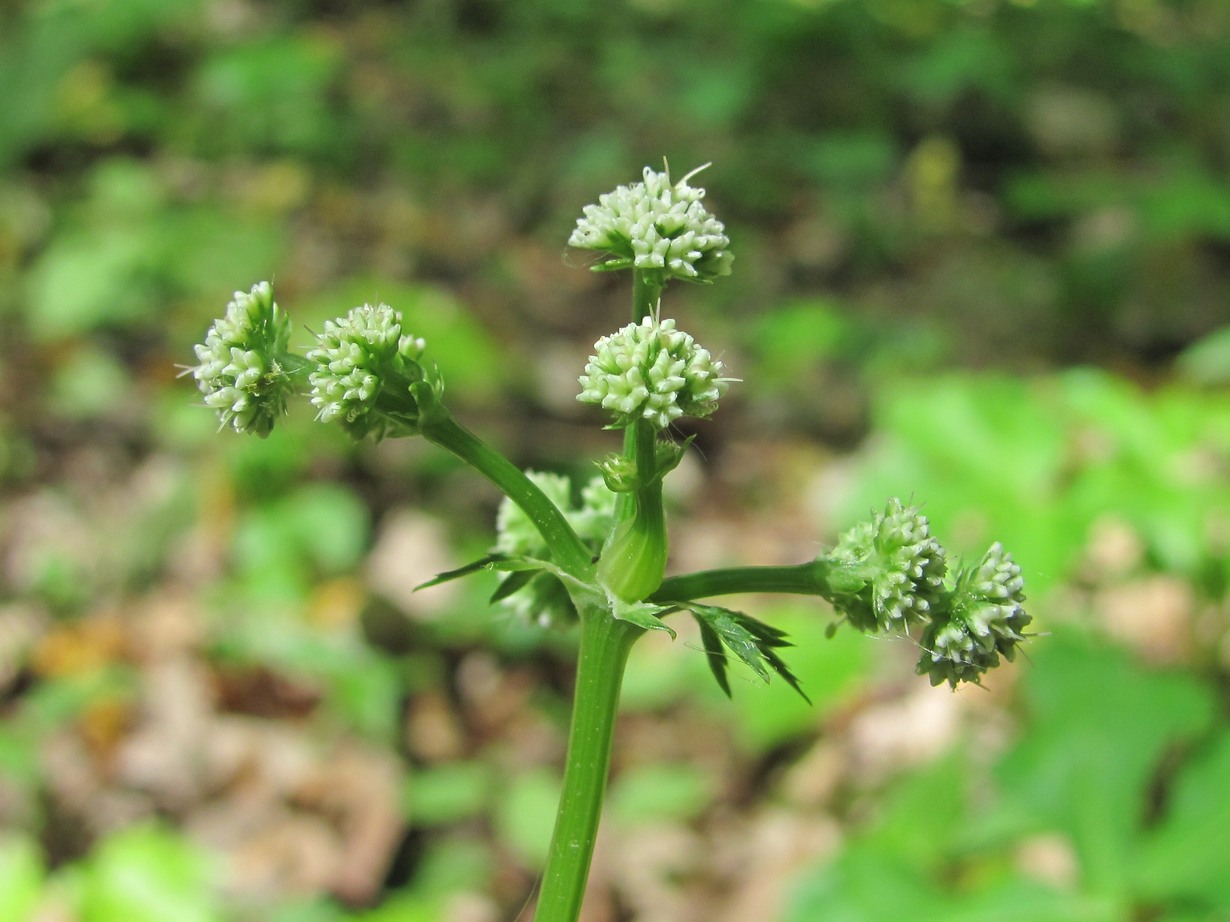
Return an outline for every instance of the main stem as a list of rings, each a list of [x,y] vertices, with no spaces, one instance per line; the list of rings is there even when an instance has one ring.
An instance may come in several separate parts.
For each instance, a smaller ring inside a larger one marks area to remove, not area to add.
[[[572,717],[561,798],[536,911],[535,922],[574,922],[579,916],[595,842],[608,775],[614,729],[623,674],[631,646],[643,629],[614,618],[609,611],[597,609],[582,613],[580,647]]]
[[[581,634],[576,683],[562,793],[535,916],[536,922],[575,922],[580,913],[599,824],[608,776],[615,721],[623,675],[631,645],[644,630],[614,617],[608,608],[595,604],[580,610]],[[657,273],[633,270],[632,322],[656,314],[663,283]],[[624,431],[624,454],[645,471],[652,468],[653,439],[633,426]],[[636,498],[623,492],[617,497],[616,523],[625,523],[636,514]],[[657,504],[660,513],[660,483]],[[641,467],[647,457],[651,463]]]

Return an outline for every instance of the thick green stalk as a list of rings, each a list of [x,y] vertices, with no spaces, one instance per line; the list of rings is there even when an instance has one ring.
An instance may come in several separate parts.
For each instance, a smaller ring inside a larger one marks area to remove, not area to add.
[[[828,561],[820,559],[803,564],[782,566],[742,567],[704,571],[666,578],[650,598],[657,603],[682,602],[735,593],[782,593],[824,596],[828,589],[828,577],[831,567]]]
[[[638,322],[645,317],[650,315],[657,316],[658,304],[664,286],[664,282],[659,271],[633,269],[633,293],[632,316],[633,322]]]
[[[445,412],[435,412],[420,422],[421,433],[428,440],[452,453],[489,479],[523,510],[538,529],[551,552],[553,562],[568,574],[582,581],[590,580],[594,572],[592,556],[556,506],[522,471],[468,430],[461,426]]]
[[[535,922],[574,922],[578,918],[586,886],[609,770],[613,736],[623,674],[632,644],[644,630],[612,616],[611,612],[599,608],[581,614],[581,639],[572,717],[561,799],[535,915]]]
[[[662,483],[656,467],[655,448],[656,433],[651,424],[643,419],[628,428],[632,435],[627,449],[635,462],[637,475],[640,484],[634,492],[634,501],[627,517],[619,523],[603,550],[597,569],[603,584],[622,600],[632,602],[643,600],[660,585],[665,570],[667,555],[667,539],[662,498]]]

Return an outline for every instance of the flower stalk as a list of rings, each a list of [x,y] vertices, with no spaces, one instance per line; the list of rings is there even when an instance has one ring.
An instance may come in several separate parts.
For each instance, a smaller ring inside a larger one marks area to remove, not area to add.
[[[443,412],[433,416],[423,424],[422,433],[427,440],[448,451],[470,466],[494,484],[512,501],[518,505],[539,531],[559,568],[579,580],[586,581],[592,578],[594,567],[591,554],[560,510],[525,473],[467,429],[458,424],[449,414]]]

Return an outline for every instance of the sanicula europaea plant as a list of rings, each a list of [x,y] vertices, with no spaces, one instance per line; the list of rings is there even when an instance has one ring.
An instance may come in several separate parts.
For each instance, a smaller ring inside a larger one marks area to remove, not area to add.
[[[580,911],[605,790],[621,683],[630,648],[648,630],[675,633],[664,618],[685,612],[696,620],[708,662],[718,683],[729,694],[727,667],[732,657],[766,680],[774,673],[803,693],[779,651],[789,645],[783,632],[746,614],[706,601],[733,593],[790,593],[826,599],[837,615],[828,632],[844,621],[866,634],[915,635],[920,653],[916,670],[933,684],[976,682],[1002,659],[1012,660],[1028,626],[1020,569],[998,542],[974,565],[952,567],[920,509],[891,498],[882,510],[842,535],[833,549],[799,565],[738,567],[667,576],[668,543],[661,485],[689,447],[674,436],[677,419],[709,417],[732,382],[721,362],[661,313],[661,296],[672,281],[708,284],[730,273],[733,259],[724,226],[704,207],[704,190],[689,184],[699,169],[672,183],[668,172],[645,168],[641,182],[619,187],[585,208],[568,243],[600,254],[596,271],[632,271],[632,321],[597,342],[579,377],[579,401],[594,406],[608,429],[623,430],[622,448],[597,462],[597,475],[576,494],[567,476],[522,470],[454,420],[443,401],[444,379],[430,360],[430,345],[411,333],[397,310],[385,304],[363,305],[328,323],[301,357],[289,350],[289,324],[266,281],[236,295],[196,351],[198,363],[189,370],[223,427],[267,437],[293,394],[308,394],[321,422],[339,424],[356,439],[419,436],[459,457],[503,491],[494,546],[483,559],[432,580],[430,585],[489,568],[502,577],[493,600],[540,626],[577,624],[580,637],[576,683],[562,794],[535,913],[538,922],[575,922]]]

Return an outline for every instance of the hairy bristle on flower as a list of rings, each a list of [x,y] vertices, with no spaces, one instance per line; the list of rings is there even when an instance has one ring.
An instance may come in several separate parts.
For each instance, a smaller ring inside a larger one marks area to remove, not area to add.
[[[917,667],[918,674],[928,675],[933,686],[946,681],[953,687],[963,681],[978,682],[983,674],[1000,663],[1000,657],[1012,662],[1018,644],[1025,639],[1024,629],[1032,620],[1022,607],[1025,599],[1021,569],[998,542],[990,547],[979,564],[962,570],[944,608],[926,628],[920,641],[922,650]]]
[[[386,304],[365,304],[351,310],[345,317],[326,322],[307,358],[314,366],[309,376],[312,403],[318,408],[318,419],[323,422],[337,421],[358,438],[371,434],[379,438],[391,431],[412,430],[417,409],[409,391],[410,385],[425,378],[419,361],[425,348],[425,341],[403,331],[401,314]]]
[[[598,341],[579,381],[582,388],[578,401],[601,406],[612,413],[615,427],[626,427],[641,419],[647,420],[659,429],[665,429],[681,416],[706,417],[714,411],[730,380],[720,376],[724,367],[687,334],[676,330],[674,320],[645,317],[639,324],[633,323]]]
[[[238,432],[267,436],[280,416],[285,413],[287,396],[293,389],[288,362],[289,320],[274,301],[271,284],[260,281],[247,293],[236,291],[223,317],[217,320],[207,333],[205,342],[193,347],[199,364],[189,369],[208,405],[217,411],[223,427],[229,426]]]
[[[609,253],[611,258],[594,268],[609,269],[632,268],[659,272],[663,279],[676,278],[689,281],[708,281],[730,273],[733,259],[723,225],[703,207],[704,189],[690,186],[687,182],[699,169],[672,185],[668,172],[657,172],[646,166],[641,183],[618,186],[614,191],[601,195],[597,204],[586,206],[568,242],[570,246]]]

